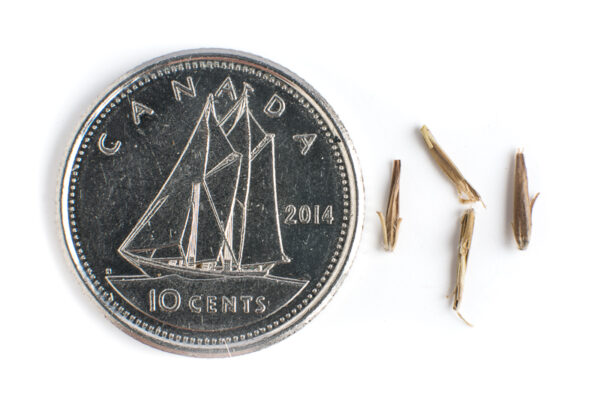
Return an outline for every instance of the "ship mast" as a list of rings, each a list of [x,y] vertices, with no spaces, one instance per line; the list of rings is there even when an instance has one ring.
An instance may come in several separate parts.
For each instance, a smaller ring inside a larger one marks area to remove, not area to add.
[[[199,211],[200,191],[201,183],[194,183],[192,190],[192,219],[190,228],[190,235],[186,255],[186,263],[188,267],[194,267],[196,262],[197,244],[198,218]]]

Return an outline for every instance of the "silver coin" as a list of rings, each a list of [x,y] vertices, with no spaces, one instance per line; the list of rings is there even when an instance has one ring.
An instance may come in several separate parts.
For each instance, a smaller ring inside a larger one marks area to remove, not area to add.
[[[60,196],[61,219],[67,247],[79,277],[113,322],[137,339],[166,351],[201,356],[239,354],[257,350],[295,332],[320,310],[340,284],[354,255],[362,223],[362,179],[354,151],[342,123],[319,94],[294,74],[272,62],[249,54],[225,50],[195,50],[168,55],[151,61],[126,74],[105,92],[78,129],[65,166]]]

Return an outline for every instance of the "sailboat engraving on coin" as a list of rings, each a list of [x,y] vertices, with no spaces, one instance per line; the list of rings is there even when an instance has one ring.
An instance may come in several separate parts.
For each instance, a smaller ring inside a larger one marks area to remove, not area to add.
[[[118,250],[123,257],[149,275],[159,276],[167,271],[188,275],[205,273],[222,274],[255,274],[264,275],[276,264],[290,261],[284,252],[280,229],[275,176],[275,134],[265,133],[250,111],[248,98],[251,87],[245,84],[242,96],[221,121],[217,121],[212,94],[208,96],[200,117],[178,161],[160,191]],[[246,236],[263,236],[265,245],[259,248],[249,246]],[[247,209],[251,199],[265,205],[260,209]],[[265,177],[256,178],[257,172],[253,175],[253,164]],[[189,174],[190,169],[198,174]]]
[[[361,225],[362,185],[353,150],[337,117],[317,93],[293,74],[268,61],[242,53],[222,50],[198,50],[162,57],[132,71],[107,92],[80,127],[66,165],[61,195],[61,211],[66,244],[81,279],[112,319],[128,333],[162,349],[192,355],[230,355],[252,351],[279,340],[300,327],[324,305],[340,283],[354,252]]]
[[[290,262],[283,249],[277,200],[275,172],[275,135],[264,131],[251,112],[248,100],[253,88],[245,82],[241,96],[228,112],[219,120],[216,114],[213,94],[208,95],[200,116],[178,160],[161,189],[118,249],[119,254],[151,278],[114,276],[107,278],[111,286],[143,313],[146,299],[136,297],[136,290],[143,286],[179,286],[178,297],[190,298],[194,296],[191,292],[203,293],[208,284],[215,293],[236,293],[231,286],[241,280],[230,278],[244,276],[257,287],[244,293],[246,297],[258,298],[271,287],[278,286],[279,298],[270,300],[275,309],[291,300],[305,285],[307,281],[273,277],[263,278],[277,264]],[[198,321],[193,318],[182,324],[188,328],[209,329],[220,324],[209,317]],[[169,309],[163,313],[158,312],[155,317],[166,323],[175,323],[182,313]],[[245,312],[231,318],[231,323],[237,326],[246,322]],[[232,309],[237,299],[233,294],[227,298]],[[248,208],[252,202],[260,204],[260,208]],[[258,243],[254,238],[263,238]]]

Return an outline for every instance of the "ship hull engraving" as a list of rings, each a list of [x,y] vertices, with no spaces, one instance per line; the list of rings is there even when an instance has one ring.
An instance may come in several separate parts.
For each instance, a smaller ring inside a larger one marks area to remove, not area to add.
[[[229,328],[238,328],[253,322],[258,313],[266,317],[287,304],[307,285],[307,281],[258,276],[246,277],[235,276],[231,277],[213,276],[193,279],[175,275],[169,275],[160,277],[146,277],[142,276],[126,277],[108,277],[107,280],[111,286],[141,312],[169,325],[176,326],[195,331],[217,331],[222,329],[223,314],[227,316]],[[166,290],[173,290],[175,294],[168,293],[165,306],[161,308],[160,295]],[[178,307],[173,306],[178,302]]]

